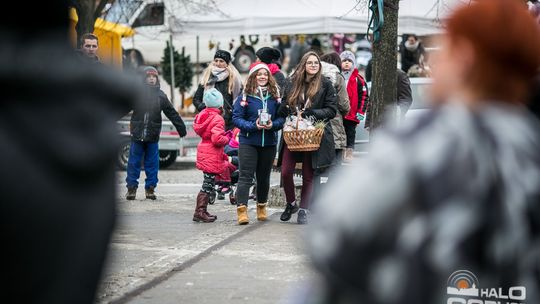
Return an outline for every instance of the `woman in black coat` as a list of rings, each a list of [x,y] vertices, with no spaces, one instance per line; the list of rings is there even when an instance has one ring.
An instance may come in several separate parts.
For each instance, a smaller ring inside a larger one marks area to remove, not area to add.
[[[307,217],[311,193],[314,170],[323,169],[331,166],[335,157],[335,150],[332,129],[329,121],[336,116],[337,108],[337,98],[335,90],[331,82],[322,76],[320,57],[314,52],[308,52],[302,58],[284,91],[282,104],[279,111],[281,116],[295,115],[299,113],[304,118],[310,118],[327,122],[319,150],[311,152],[291,152],[283,140],[281,142],[278,164],[281,168],[281,175],[287,203],[284,211],[281,216],[282,221],[289,221],[291,216],[299,210],[297,222],[303,224],[307,223]],[[302,162],[302,186],[301,201],[299,206],[296,202],[293,177],[296,162]]]
[[[231,54],[224,50],[219,50],[215,53],[213,62],[204,72],[201,80],[193,98],[193,104],[199,113],[201,111],[206,107],[203,101],[203,96],[205,91],[212,88],[216,88],[223,96],[224,100],[223,111],[222,115],[225,121],[225,129],[229,130],[233,128],[232,115],[233,103],[240,94],[242,87],[241,78],[237,70],[231,63]]]

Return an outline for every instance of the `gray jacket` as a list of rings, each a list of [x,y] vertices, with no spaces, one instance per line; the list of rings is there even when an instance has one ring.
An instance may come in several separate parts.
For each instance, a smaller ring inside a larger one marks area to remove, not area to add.
[[[342,149],[346,148],[346,135],[343,123],[343,115],[346,115],[350,109],[350,105],[349,98],[347,93],[345,80],[339,69],[334,65],[326,62],[322,62],[322,74],[331,81],[336,91],[338,97],[337,104],[338,110],[335,117],[330,122],[332,127],[334,139],[335,149]]]
[[[540,273],[540,130],[540,123],[527,111],[512,105],[489,103],[473,112],[458,104],[448,104],[432,112],[407,128],[387,131],[383,130],[376,134],[368,158],[346,168],[314,204],[315,208],[309,238],[309,250],[315,265],[327,282],[326,287],[334,296],[327,303],[410,303],[421,304],[446,303],[449,278],[454,271],[465,269],[474,273],[479,279],[479,288],[494,288],[516,286],[526,286],[526,303],[539,303],[539,277],[534,275]]]

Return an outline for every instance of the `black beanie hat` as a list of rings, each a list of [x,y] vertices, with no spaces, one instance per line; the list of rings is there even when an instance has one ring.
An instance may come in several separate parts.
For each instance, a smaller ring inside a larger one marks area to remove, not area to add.
[[[231,59],[231,54],[228,52],[224,50],[217,50],[214,56],[214,59],[218,58],[222,59],[228,64],[230,63]]]
[[[263,62],[267,64],[275,63],[278,62],[281,57],[281,53],[278,49],[269,47],[264,47],[260,49],[256,52],[256,56]]]

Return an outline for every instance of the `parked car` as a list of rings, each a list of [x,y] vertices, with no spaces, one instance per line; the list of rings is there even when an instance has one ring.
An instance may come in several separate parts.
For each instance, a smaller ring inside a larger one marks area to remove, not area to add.
[[[200,139],[195,133],[193,129],[193,118],[182,118],[186,126],[187,134],[185,138],[180,138],[175,126],[167,118],[163,116],[162,121],[162,128],[159,143],[159,164],[160,168],[165,168],[173,164],[176,160],[178,156],[190,156],[191,152],[195,151]],[[118,121],[119,130],[123,141],[118,156],[117,162],[120,169],[125,170],[127,167],[131,139],[129,126],[130,122],[130,116],[128,115]]]
[[[431,78],[411,77],[410,79],[413,102],[405,116],[404,121],[399,121],[398,124],[410,123],[418,119],[422,115],[429,111],[428,94],[428,90],[433,81]],[[356,129],[355,148],[355,152],[360,153],[366,153],[368,148],[369,140],[369,133],[365,128],[365,120],[358,125]],[[368,89],[371,89],[371,82],[368,82]],[[399,113],[395,117],[400,117]]]

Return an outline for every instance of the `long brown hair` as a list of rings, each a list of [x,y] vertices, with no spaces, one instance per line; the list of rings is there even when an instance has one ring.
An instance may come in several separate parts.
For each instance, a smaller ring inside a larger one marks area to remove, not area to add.
[[[302,98],[304,91],[305,86],[308,85],[306,96],[304,98],[305,102],[309,98],[311,101],[320,89],[322,81],[322,69],[321,62],[320,58],[316,52],[309,51],[302,57],[292,77],[292,85],[291,92],[287,98],[287,103],[295,109],[298,103]],[[308,83],[307,81],[307,76],[306,67],[307,61],[310,56],[315,56],[319,64],[319,71],[313,77]]]
[[[249,95],[254,95],[258,96],[258,86],[256,78],[257,74],[260,69],[258,69],[251,74],[246,80],[244,92]],[[268,81],[267,88],[268,86],[268,91],[272,97],[276,100],[280,97],[280,93],[275,79],[271,73],[267,70],[268,76]]]

